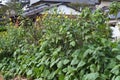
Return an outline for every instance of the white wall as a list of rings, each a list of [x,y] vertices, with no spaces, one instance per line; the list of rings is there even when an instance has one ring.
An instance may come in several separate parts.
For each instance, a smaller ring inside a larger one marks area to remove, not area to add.
[[[106,1],[102,1],[100,5],[97,5],[97,8],[101,8],[105,6],[111,6],[109,5],[113,2]]]
[[[30,0],[30,5],[31,5],[41,0]]]
[[[3,3],[4,5],[12,0],[0,0],[2,5]]]
[[[112,37],[114,40],[118,39],[116,40],[120,40],[120,22],[117,22],[115,27],[111,27],[112,31]]]
[[[46,12],[50,14],[54,14],[56,12],[59,14],[72,15],[70,14],[75,15],[79,15],[81,13],[71,8],[66,6],[67,5],[60,5],[60,6],[53,8],[52,8],[49,10],[42,13],[42,14],[46,13]],[[56,11],[55,12],[55,10],[56,10]]]
[[[94,4],[99,3],[99,0],[59,0],[65,2],[66,2],[70,1],[68,2],[76,3],[87,4],[91,4],[96,5]],[[33,4],[41,0],[30,0],[30,4]],[[46,1],[60,1],[58,0],[43,0]]]

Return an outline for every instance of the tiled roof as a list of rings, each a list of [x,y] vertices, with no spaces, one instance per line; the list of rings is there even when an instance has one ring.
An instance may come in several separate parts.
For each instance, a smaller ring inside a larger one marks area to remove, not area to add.
[[[46,4],[41,4],[37,6],[29,8],[28,10],[24,11],[25,12],[21,15],[26,16],[30,16],[41,13],[42,12],[47,9],[49,9],[56,6],[61,5],[61,3],[57,3],[59,4],[48,4],[50,5]]]
[[[99,0],[41,0],[44,1],[53,1],[60,2],[64,2],[77,3],[85,3],[94,4],[99,2]]]
[[[35,1],[32,0],[30,1],[32,2],[33,1],[33,4],[36,3],[40,2],[38,3],[42,2],[43,3],[33,6],[31,6],[28,10],[24,11],[23,15],[25,16],[29,16],[37,14],[42,12],[47,9],[49,9],[56,6],[61,5],[63,3],[83,3],[91,5],[95,5],[97,1],[100,1],[98,0],[34,0]],[[53,2],[58,2],[56,3]],[[48,4],[49,4],[49,5],[48,6]]]
[[[78,4],[82,4],[83,2],[84,4],[90,4],[91,5],[99,4],[101,0],[35,0],[33,1],[31,0],[31,4],[32,4],[32,2],[38,3],[37,2],[62,2],[62,3],[69,2],[69,3],[78,3]],[[34,3],[33,4],[34,4]]]

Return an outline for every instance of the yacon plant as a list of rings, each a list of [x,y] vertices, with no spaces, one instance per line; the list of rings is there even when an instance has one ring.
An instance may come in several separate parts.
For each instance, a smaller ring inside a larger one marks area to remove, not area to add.
[[[119,73],[120,68],[119,59],[120,61],[119,51],[120,45],[116,42],[112,42],[110,38],[111,31],[109,26],[106,23],[107,19],[108,20],[106,15],[104,15],[104,13],[99,10],[96,10],[93,14],[87,7],[80,15],[75,17],[76,18],[69,18],[68,16],[55,14],[46,16],[43,21],[42,24],[44,28],[41,29],[41,33],[38,34],[44,34],[39,39],[37,44],[35,44],[34,40],[32,44],[28,43],[22,43],[18,45],[12,55],[12,58],[7,57],[0,61],[0,68],[3,74],[6,74],[7,77],[16,76],[16,75],[27,76],[25,77],[41,80],[119,80],[120,78],[120,71]],[[7,66],[5,66],[9,63],[11,65]],[[14,72],[16,74],[10,74]],[[29,28],[26,29],[29,31]],[[30,33],[32,32],[31,30]],[[32,38],[31,41],[33,40]]]

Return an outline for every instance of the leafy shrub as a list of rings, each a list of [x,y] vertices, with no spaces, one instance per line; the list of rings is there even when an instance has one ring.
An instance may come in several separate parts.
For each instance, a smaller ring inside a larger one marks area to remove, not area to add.
[[[120,45],[116,42],[112,42],[110,38],[111,34],[110,28],[106,22],[108,20],[106,15],[99,10],[96,10],[93,14],[87,7],[80,15],[75,17],[76,18],[69,18],[68,16],[55,14],[46,16],[42,23],[44,27],[45,28],[39,29],[38,32],[34,32],[38,30],[34,29],[31,29],[34,27],[28,28],[17,28],[9,29],[7,35],[11,35],[8,38],[8,36],[1,38],[0,39],[0,48],[2,48],[2,50],[1,54],[6,54],[6,55],[10,54],[12,56],[4,57],[0,62],[0,69],[6,78],[7,79],[9,79],[18,75],[23,76],[34,79],[43,80],[112,80],[119,80],[120,76],[120,71],[119,73],[120,67],[120,63],[119,65],[120,57],[119,51]],[[9,34],[9,30],[13,30],[10,32]],[[11,46],[11,42],[13,42],[12,44]]]
[[[9,56],[10,58],[10,55],[14,52],[18,45],[19,44],[21,43],[23,38],[25,37],[23,37],[24,35],[24,31],[23,30],[19,28],[20,29],[9,27],[8,31],[7,29],[7,34],[5,36],[1,36],[0,40],[0,44],[1,52],[0,51],[1,58],[1,60],[3,56],[6,57],[4,56]]]
[[[2,26],[4,27],[0,26],[0,32],[6,31],[7,30],[6,27]]]
[[[34,30],[31,30],[31,28],[28,30],[21,27],[18,28],[14,27],[9,27],[11,26],[7,27],[7,32],[1,36],[0,37],[0,48],[1,50],[0,55],[7,56],[8,56],[12,55],[19,45],[23,44],[24,43],[33,44],[31,43],[36,42],[37,44],[36,38],[37,40],[36,36],[38,36],[39,38],[40,35],[35,34],[35,30],[33,27]]]
[[[120,10],[120,2],[113,2],[110,6],[110,14],[114,14],[116,17],[117,19],[117,15]]]

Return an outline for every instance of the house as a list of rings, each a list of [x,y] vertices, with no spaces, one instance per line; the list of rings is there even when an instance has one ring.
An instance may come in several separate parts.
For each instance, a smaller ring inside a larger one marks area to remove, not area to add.
[[[93,5],[101,3],[100,2],[100,0],[30,0],[30,5],[37,4],[35,3],[42,2],[48,2],[50,3],[53,2],[51,3],[56,2],[69,3],[73,3],[84,4]]]
[[[25,3],[29,3],[31,1],[29,0],[20,0],[18,1],[24,4]]]
[[[102,1],[102,2],[99,0],[30,0],[30,6],[25,11],[23,14],[25,16],[32,16],[32,19],[34,15],[38,15],[43,14],[46,12],[50,13],[48,14],[53,14],[55,7],[58,14],[61,14],[61,12],[66,15],[72,15],[70,14],[75,15],[76,15],[80,14],[80,10],[82,5],[89,5],[89,7],[92,6],[95,8],[99,8],[105,12],[109,12],[109,8],[108,8],[112,2],[112,1]],[[120,38],[120,32],[119,27],[120,26],[116,25],[117,21],[116,22],[115,17],[114,15],[109,15],[108,16],[111,20],[109,21],[111,21],[115,20],[115,25],[113,26],[111,26],[112,34],[112,36],[111,37],[115,39],[118,38],[116,39]],[[79,5],[77,10],[75,5],[75,8],[74,5],[72,6],[68,4],[78,4],[76,5],[80,4]],[[119,20],[120,16],[120,12],[119,11],[117,17]],[[115,0],[113,1],[118,1],[119,0]],[[118,23],[120,24],[119,21]],[[113,22],[112,23],[113,25]]]
[[[53,13],[55,8],[56,8],[56,11],[59,15],[62,11],[62,14],[70,15],[73,14],[71,15],[76,15],[80,14],[80,11],[81,7],[80,6],[88,5],[86,6],[90,5],[88,6],[94,6],[100,3],[100,0],[30,0],[30,4],[29,8],[28,8],[24,11],[23,16],[31,16],[35,15],[44,14],[44,12],[49,12],[47,13],[52,14]]]
[[[0,4],[6,5],[6,4],[10,2],[15,2],[13,1],[18,2],[19,2],[23,4],[29,3],[31,1],[29,0],[0,0]]]

